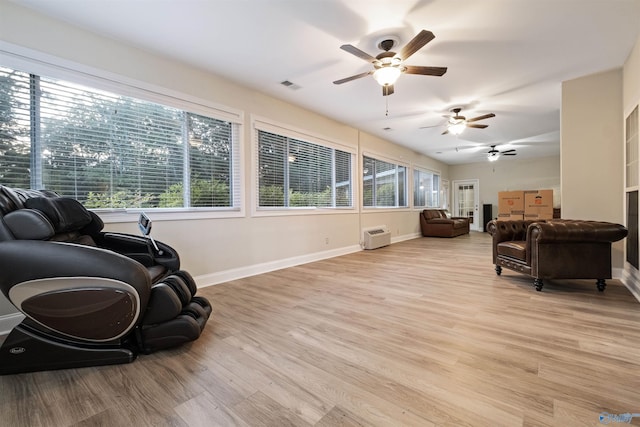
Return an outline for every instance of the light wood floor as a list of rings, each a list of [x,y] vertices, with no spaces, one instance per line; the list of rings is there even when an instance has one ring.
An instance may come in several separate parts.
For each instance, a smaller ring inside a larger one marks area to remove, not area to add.
[[[591,281],[547,282],[542,293],[534,291],[531,279],[506,270],[498,278],[491,263],[490,237],[482,232],[452,239],[420,238],[373,251],[366,251],[201,289],[200,294],[210,298],[215,310],[200,340],[177,349],[140,357],[132,364],[17,375],[0,377],[0,426],[204,426],[227,425],[250,426],[565,426],[600,425],[599,413],[640,413],[640,305],[620,282],[612,280],[602,295]],[[631,423],[640,426],[640,416]]]

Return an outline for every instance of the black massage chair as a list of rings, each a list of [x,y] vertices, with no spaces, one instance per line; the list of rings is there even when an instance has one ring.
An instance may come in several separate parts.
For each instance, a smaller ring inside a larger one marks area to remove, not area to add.
[[[211,305],[205,298],[196,296],[196,284],[188,272],[180,270],[179,255],[169,245],[153,241],[148,234],[151,222],[142,214],[140,224],[144,236],[105,232],[100,218],[73,199],[59,196],[51,191],[14,189],[0,185],[0,290],[26,317],[0,343],[0,374],[6,374],[133,362],[139,353],[146,354],[195,340],[199,337],[211,313]]]

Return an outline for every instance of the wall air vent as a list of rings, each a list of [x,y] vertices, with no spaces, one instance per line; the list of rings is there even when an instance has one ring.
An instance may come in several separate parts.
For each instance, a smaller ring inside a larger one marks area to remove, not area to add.
[[[376,249],[390,244],[391,234],[386,228],[382,227],[378,228],[375,228],[364,231],[363,242],[363,248],[367,250]]]

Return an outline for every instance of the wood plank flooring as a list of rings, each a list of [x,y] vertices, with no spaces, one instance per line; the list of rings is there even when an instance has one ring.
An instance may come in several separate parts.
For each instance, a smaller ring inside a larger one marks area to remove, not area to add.
[[[475,232],[452,239],[422,238],[200,289],[199,293],[212,301],[214,312],[201,338],[190,345],[141,357],[132,364],[15,375],[0,377],[0,426],[507,426],[598,426],[601,412],[613,414],[640,413],[640,305],[621,283],[612,279],[604,293],[597,292],[594,281],[547,281],[542,292],[535,292],[530,278],[505,270],[499,278],[493,270],[489,235]],[[631,425],[640,425],[640,417],[635,417]]]

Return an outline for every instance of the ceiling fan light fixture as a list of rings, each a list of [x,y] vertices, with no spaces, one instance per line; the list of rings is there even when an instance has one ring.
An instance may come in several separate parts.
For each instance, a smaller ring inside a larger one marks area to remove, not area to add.
[[[463,120],[459,120],[454,122],[452,122],[448,127],[448,132],[454,135],[459,135],[463,132],[466,127],[466,122]]]
[[[500,156],[498,153],[494,153],[492,154],[488,154],[488,160],[492,162],[494,162],[498,160]]]
[[[376,69],[373,74],[374,79],[382,86],[387,86],[395,84],[395,83],[403,71],[397,66],[383,66],[383,67]]]

